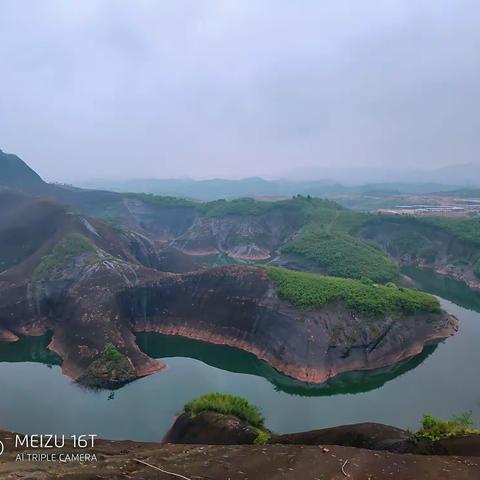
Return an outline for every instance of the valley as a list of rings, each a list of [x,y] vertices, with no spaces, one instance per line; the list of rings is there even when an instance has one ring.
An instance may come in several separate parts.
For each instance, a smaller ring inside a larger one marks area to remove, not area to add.
[[[477,410],[470,381],[478,338],[478,271],[480,232],[477,218],[403,217],[349,210],[330,200],[297,195],[288,200],[260,201],[247,198],[201,203],[178,198],[73,189],[46,183],[16,157],[9,156],[8,168],[29,180],[12,182],[12,174],[0,178],[0,378],[10,392],[0,406],[5,415],[1,425],[16,431],[74,432],[81,425],[95,427],[101,437],[115,439],[160,440],[180,407],[192,398],[218,389],[244,396],[264,410],[268,427],[279,434],[368,420],[412,428],[427,411],[447,418],[460,410]],[[39,408],[46,413],[22,420],[21,393],[35,378]],[[74,420],[56,403],[49,405],[50,391],[58,392],[69,406],[73,401],[80,409]],[[405,391],[416,392],[404,409]],[[140,400],[143,408],[133,415],[131,406]],[[303,414],[284,417],[285,410],[293,409]],[[450,379],[448,391],[442,387],[446,374]],[[128,415],[131,420],[120,423],[115,420]]]
[[[477,379],[480,360],[480,119],[478,112],[480,4],[472,1],[367,2],[143,1],[0,1],[0,364],[0,480],[480,480],[480,391]]]
[[[86,386],[112,388],[163,369],[162,363],[148,357],[139,350],[134,338],[134,331],[153,331],[226,344],[249,351],[284,373],[298,380],[319,383],[346,371],[381,368],[420,353],[425,344],[453,335],[458,328],[457,320],[441,310],[435,299],[424,294],[392,285],[386,287],[361,280],[314,276],[301,277],[287,270],[269,267],[237,265],[203,269],[181,274],[162,271],[155,242],[141,233],[115,228],[108,224],[70,211],[53,202],[10,191],[0,192],[4,208],[3,243],[14,248],[13,235],[32,228],[28,215],[37,210],[44,218],[42,225],[49,228],[44,236],[29,235],[36,242],[27,250],[3,249],[3,263],[9,266],[0,277],[0,326],[3,339],[11,341],[22,335],[36,335],[53,331],[49,349],[61,356],[63,372]],[[305,303],[288,286],[304,281],[304,293],[317,300]],[[292,349],[286,348],[286,342],[298,337],[298,344]]]
[[[267,201],[244,199],[199,203],[177,198],[83,190],[48,184],[16,156],[2,153],[4,190],[0,191],[1,223],[0,334],[4,340],[14,341],[19,335],[53,333],[49,348],[61,357],[63,372],[86,386],[113,388],[165,368],[162,363],[143,354],[135,343],[135,332],[150,331],[234,346],[251,353],[293,379],[319,384],[343,372],[383,368],[420,353],[427,344],[449,336],[458,330],[458,321],[442,312],[434,299],[404,287],[412,285],[399,273],[401,265],[420,265],[459,279],[475,288],[479,238],[478,219],[401,218],[355,212],[330,201],[296,195],[291,200]],[[310,276],[279,269],[273,265],[311,272]],[[284,345],[297,337],[299,345],[290,349]]]

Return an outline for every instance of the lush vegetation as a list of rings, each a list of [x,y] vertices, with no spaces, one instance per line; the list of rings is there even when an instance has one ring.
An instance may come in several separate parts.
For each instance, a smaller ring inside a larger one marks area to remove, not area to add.
[[[33,281],[39,281],[58,278],[71,261],[80,255],[90,253],[94,253],[96,249],[93,243],[86,237],[77,233],[69,233],[56,245],[51,253],[43,257],[41,261],[34,271],[33,276]]]
[[[242,198],[229,201],[223,200],[218,200],[206,203],[204,205],[202,209],[207,217],[224,217],[229,215],[244,216],[258,216],[266,213],[274,207],[276,202],[263,202],[248,198]]]
[[[419,312],[427,312],[436,313],[440,311],[439,302],[432,296],[416,290],[399,288],[392,284],[387,286],[374,284],[370,281],[363,281],[312,274],[292,271],[277,267],[267,267],[268,274],[275,284],[280,296],[295,305],[307,309],[320,308],[328,304],[339,302],[345,303],[347,307],[361,314],[368,316],[376,316],[391,313],[413,314]]]
[[[137,199],[154,206],[161,207],[182,207],[194,209],[208,217],[243,216],[257,216],[265,214],[272,211],[286,209],[294,210],[304,218],[309,214],[312,214],[319,209],[334,210],[343,208],[334,202],[306,196],[297,195],[288,200],[270,201],[261,201],[250,198],[241,198],[230,200],[221,199],[203,203],[177,197],[140,193],[128,193],[122,195],[127,198]]]
[[[80,382],[93,387],[107,388],[109,387],[114,388],[127,382],[135,378],[135,373],[130,361],[125,354],[118,350],[114,344],[109,342],[98,356],[88,367],[80,380]]]
[[[283,253],[299,255],[319,265],[329,275],[359,279],[365,277],[369,278],[376,282],[386,282],[398,276],[399,268],[389,257],[376,247],[346,234],[333,234],[320,231],[306,232],[295,240],[289,243],[282,249]]]
[[[284,210],[288,210],[296,212],[305,222],[317,209],[327,209],[332,210],[339,209],[342,207],[331,201],[298,195],[288,200],[270,201],[260,201],[250,198],[243,198],[231,200],[218,200],[205,203],[200,207],[201,211],[208,217],[223,217],[231,215],[240,216],[256,216],[263,215],[270,212]]]
[[[444,232],[464,243],[480,247],[480,218],[391,216],[363,213],[344,208],[334,202],[306,196],[297,195],[290,199],[277,201],[260,201],[250,198],[241,198],[233,200],[218,200],[202,203],[179,198],[146,194],[126,194],[127,197],[138,199],[159,207],[181,207],[195,209],[199,215],[220,218],[231,216],[258,216],[280,212],[291,216],[303,227],[300,234],[292,241],[283,247],[282,253],[295,255],[296,261],[313,263],[329,275],[352,278],[369,278],[375,282],[384,283],[395,279],[399,272],[398,265],[376,245],[358,238],[358,231],[367,224],[400,225],[402,234],[398,237],[391,240],[390,246],[401,255],[409,255],[433,264],[439,249],[432,240],[436,237],[436,230]],[[458,254],[458,262],[465,261],[462,255]],[[455,264],[457,259],[453,258],[448,261]],[[475,271],[479,272],[480,266]]]
[[[409,216],[371,215],[366,218],[364,223],[386,223],[407,224],[412,226],[412,231],[421,231],[422,227],[432,227],[449,234],[454,238],[460,241],[472,244],[476,246],[480,246],[480,217],[469,218],[463,217],[419,216],[421,217]]]
[[[436,418],[430,415],[424,415],[422,422],[422,427],[416,434],[417,439],[426,439],[432,441],[437,441],[446,438],[465,435],[476,434],[480,434],[480,429],[473,428],[473,423],[471,419],[471,411],[458,416],[453,417],[453,419],[447,421]]]
[[[419,221],[439,228],[451,234],[455,238],[462,241],[470,243],[477,246],[480,246],[480,217],[471,218],[457,217],[419,217]]]
[[[106,361],[111,362],[113,362],[121,360],[126,356],[118,350],[110,341],[106,346],[102,354],[102,358]]]
[[[185,412],[193,416],[197,415],[202,412],[209,411],[230,415],[234,415],[240,419],[245,421],[252,426],[261,429],[264,427],[264,418],[258,408],[252,405],[245,398],[217,392],[213,392],[197,398],[187,403],[184,408]]]
[[[296,195],[287,200],[265,201],[247,197],[230,200],[220,199],[207,202],[198,202],[184,198],[141,193],[128,193],[122,195],[128,198],[136,198],[156,206],[194,208],[207,216],[222,217],[230,215],[249,216],[255,216],[264,214],[272,210],[294,208],[303,214],[309,227],[321,225],[325,226],[330,225],[335,231],[353,234],[362,226],[369,222],[397,221],[429,224],[440,228],[465,241],[480,242],[480,218],[448,217],[425,217],[378,215],[351,210],[343,207],[334,201],[301,195]]]
[[[388,242],[390,252],[397,257],[407,256],[433,265],[440,256],[441,262],[453,265],[471,267],[476,275],[480,278],[480,269],[478,253],[480,246],[480,217],[475,218],[453,217],[420,217],[406,216],[372,215],[365,223],[376,227],[381,226],[383,231],[397,232]],[[443,259],[445,253],[448,258]],[[453,244],[451,240],[457,241]]]
[[[333,208],[329,205],[324,205],[316,208],[309,216],[307,224],[299,236],[282,248],[282,253],[295,255],[301,257],[318,265],[329,275],[352,278],[369,278],[376,282],[387,282],[398,276],[399,270],[397,265],[382,251],[376,246],[354,237],[353,235],[368,218],[367,215],[340,208]]]
[[[122,195],[125,196],[123,197],[140,200],[148,204],[160,207],[176,207],[199,208],[200,204],[196,202],[187,199],[169,196],[161,196],[152,194],[140,193],[127,193]]]

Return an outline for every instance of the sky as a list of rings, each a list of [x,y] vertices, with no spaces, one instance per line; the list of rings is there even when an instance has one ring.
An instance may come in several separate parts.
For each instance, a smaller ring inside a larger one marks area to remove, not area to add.
[[[275,177],[313,168],[342,167],[427,168],[480,161],[480,3],[476,0],[137,0],[0,0],[0,149],[18,154],[47,180],[72,182],[97,178],[208,178]]]

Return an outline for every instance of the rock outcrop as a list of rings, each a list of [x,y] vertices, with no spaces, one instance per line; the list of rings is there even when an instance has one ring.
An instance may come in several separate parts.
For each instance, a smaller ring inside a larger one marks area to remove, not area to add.
[[[223,254],[235,259],[252,261],[269,259],[275,250],[288,241],[290,237],[302,227],[302,221],[297,212],[287,209],[283,210],[279,209],[259,215],[229,215],[221,217],[199,217],[193,225],[173,242],[174,247],[188,254],[201,256]]]
[[[98,220],[71,212],[57,203],[3,190],[0,194],[0,261],[4,269],[0,276],[0,333],[3,339],[13,341],[20,335],[39,335],[51,330],[53,336],[49,348],[60,356],[64,373],[86,384],[111,388],[162,369],[164,365],[141,352],[135,341],[135,332],[156,332],[229,345],[250,352],[284,374],[303,382],[320,383],[343,372],[374,369],[389,366],[420,353],[426,344],[447,337],[456,331],[458,321],[443,311],[363,316],[342,302],[329,303],[321,308],[307,310],[296,307],[279,297],[276,287],[264,268],[245,266],[226,266],[184,274],[162,273],[162,259],[153,241],[143,234],[113,227]],[[123,362],[113,364],[104,357],[105,348],[111,343],[124,357]]]
[[[408,266],[412,265],[430,269],[439,275],[445,275],[466,283],[471,289],[480,289],[480,279],[475,273],[475,265],[479,257],[479,245],[466,241],[462,241],[452,235],[448,231],[426,223],[416,222],[414,218],[401,221],[383,217],[379,220],[368,223],[359,230],[359,236],[366,240],[375,242],[387,253],[394,258],[402,265]]]
[[[417,449],[417,443],[413,435],[409,432],[395,427],[377,423],[359,423],[361,424],[345,425],[310,431],[290,434],[272,436],[270,443],[276,443],[294,445],[337,445],[361,448],[372,450],[383,450],[398,453],[414,453]]]
[[[457,436],[434,441],[419,439],[411,432],[395,427],[378,423],[369,422],[349,425],[343,425],[310,431],[279,435],[269,432],[265,442],[272,444],[314,446],[320,446],[333,445],[379,451],[386,451],[399,454],[444,455],[467,456],[480,456],[480,435],[473,435]],[[243,421],[232,415],[226,415],[211,411],[206,411],[194,416],[184,413],[175,419],[174,423],[164,437],[161,443],[180,444],[221,445],[239,445],[248,444],[252,445],[256,443],[258,432]]]
[[[331,445],[325,451],[323,446],[295,445],[181,445],[123,441],[98,440],[94,449],[84,449],[82,453],[98,456],[96,462],[17,462],[13,433],[0,431],[0,439],[5,445],[5,451],[0,464],[0,477],[5,478],[41,478],[46,480],[62,478],[90,478],[114,480],[128,478],[137,479],[168,478],[173,476],[160,473],[155,467],[189,478],[208,478],[214,480],[243,480],[247,478],[253,480],[294,480],[312,478],[322,478],[326,480],[337,480],[345,477],[341,467],[348,461],[344,468],[345,473],[355,479],[376,479],[393,478],[397,480],[449,480],[453,478],[464,480],[477,480],[480,475],[480,459],[474,456],[456,457],[418,455],[407,455]],[[54,453],[79,452],[73,446],[71,441],[67,441],[63,450],[51,449],[42,453]]]
[[[316,310],[301,310],[279,298],[275,288],[266,271],[262,268],[242,266],[229,266],[180,276],[165,277],[155,284],[135,287],[125,290],[121,295],[124,314],[135,331],[155,332],[170,335],[177,335],[218,344],[225,344],[248,351],[286,375],[305,382],[320,383],[343,372],[381,368],[421,353],[426,343],[434,342],[454,334],[458,326],[458,320],[444,312],[438,314],[421,312],[413,315],[388,315],[375,318],[359,315],[343,304],[331,304]]]
[[[185,444],[235,445],[248,444],[253,445],[258,437],[258,430],[254,429],[244,421],[232,415],[226,415],[214,412],[203,412],[194,416],[183,413],[176,419],[174,424],[164,437],[162,443]]]

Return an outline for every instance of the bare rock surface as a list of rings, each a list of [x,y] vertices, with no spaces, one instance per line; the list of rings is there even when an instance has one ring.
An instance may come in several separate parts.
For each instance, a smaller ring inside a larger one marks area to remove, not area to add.
[[[357,480],[411,480],[415,479],[430,480],[477,480],[480,476],[480,457],[437,456],[401,454],[348,447],[323,445],[315,446],[293,445],[178,445],[121,441],[98,441],[94,450],[85,452],[97,454],[98,462],[71,463],[15,462],[15,452],[12,444],[13,434],[1,431],[0,436],[6,447],[0,466],[0,479],[60,479],[79,480],[108,479],[169,480],[175,478],[152,467],[182,475],[192,480],[302,480],[336,480],[350,478]],[[64,451],[72,450],[71,445],[67,445]]]

